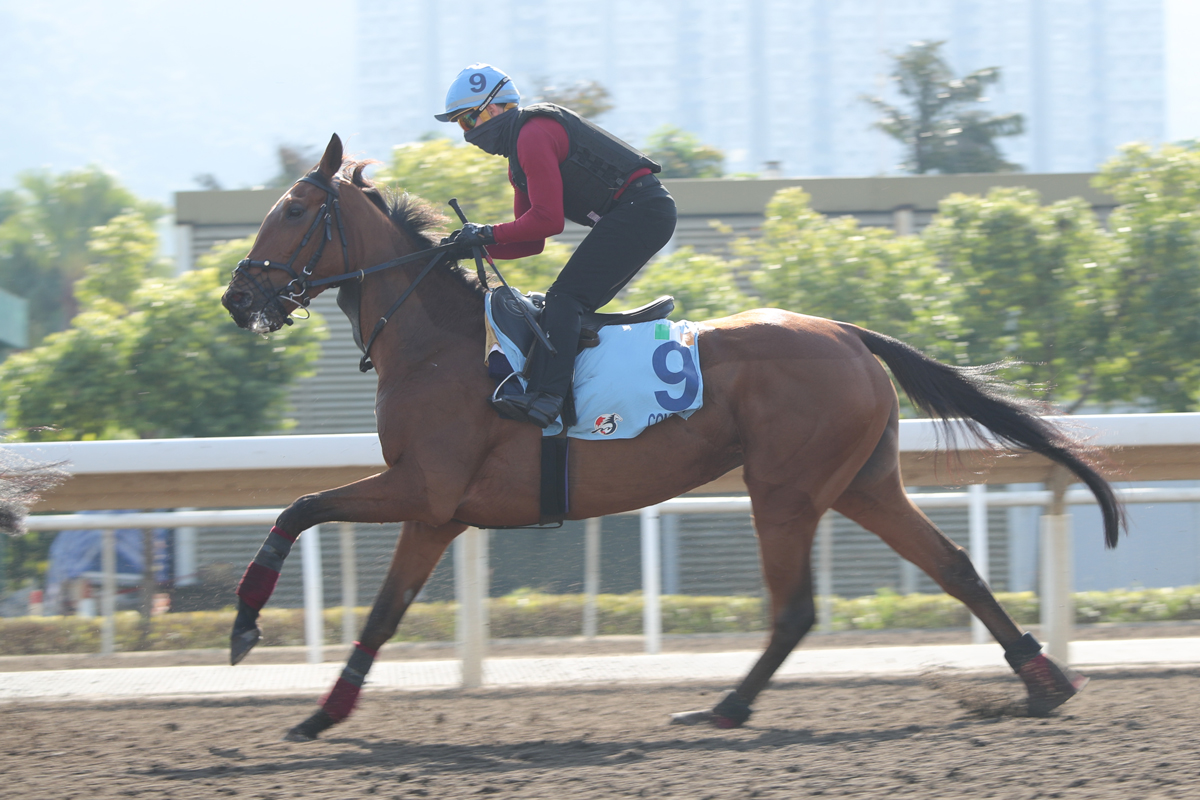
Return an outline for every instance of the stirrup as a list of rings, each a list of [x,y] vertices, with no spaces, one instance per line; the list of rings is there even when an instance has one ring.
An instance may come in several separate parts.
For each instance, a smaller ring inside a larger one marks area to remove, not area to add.
[[[492,404],[503,417],[516,421],[532,423],[543,429],[552,424],[562,412],[563,399],[556,396],[540,392],[522,394],[492,397]]]

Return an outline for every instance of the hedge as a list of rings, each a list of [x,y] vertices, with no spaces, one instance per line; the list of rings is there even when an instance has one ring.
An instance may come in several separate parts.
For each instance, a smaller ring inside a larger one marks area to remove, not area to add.
[[[849,599],[833,597],[834,630],[920,629],[965,627],[971,618],[963,605],[946,595],[915,594],[905,595],[884,589],[874,595]],[[234,611],[175,613],[154,617],[144,640],[137,612],[120,612],[116,618],[116,646],[120,651],[226,648]],[[1178,588],[1076,593],[1076,623],[1200,620],[1200,586]],[[491,601],[491,636],[495,638],[579,636],[582,625],[583,595],[552,595],[523,590]],[[761,599],[755,596],[662,596],[662,632],[669,634],[757,632],[766,628]],[[98,652],[101,620],[76,617],[25,617],[0,620],[0,655],[29,655]],[[415,603],[409,610],[393,642],[453,641],[456,606],[452,603]],[[599,635],[641,634],[641,594],[598,596],[598,631]],[[303,645],[304,637],[302,609],[267,609],[260,616],[265,646]],[[1028,593],[998,593],[999,601],[1020,624],[1037,624],[1039,617],[1038,597]],[[324,614],[326,643],[340,642],[341,608],[330,608]],[[357,609],[359,621],[365,621],[368,608]]]

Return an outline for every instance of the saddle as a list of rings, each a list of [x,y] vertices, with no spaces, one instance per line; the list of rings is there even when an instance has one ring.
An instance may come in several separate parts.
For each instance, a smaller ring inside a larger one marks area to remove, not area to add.
[[[521,310],[521,305],[525,306],[539,322],[545,305],[545,294],[532,292],[525,296],[510,287],[501,286],[493,290],[492,309],[493,322],[521,351],[528,359],[536,340],[533,331],[528,325]],[[599,328],[611,325],[624,325],[666,319],[674,309],[674,299],[669,296],[663,296],[636,309],[619,312],[585,312],[582,321],[579,349],[598,346],[599,342]]]
[[[568,514],[568,495],[567,456],[569,444],[565,429],[575,421],[574,397],[572,391],[565,399],[563,411],[563,431],[559,435],[541,437],[540,519],[539,525],[518,527],[559,527]],[[537,340],[522,311],[522,305],[540,322],[545,304],[545,296],[542,292],[523,295],[510,287],[502,286],[493,290],[491,301],[491,322],[521,353],[528,364]],[[612,325],[626,325],[665,319],[674,309],[674,299],[669,296],[663,296],[644,306],[624,312],[603,313],[585,312],[582,319],[579,350],[600,345],[599,328]],[[496,351],[487,354],[488,374],[497,383],[494,396],[522,391],[517,381],[509,380],[516,375],[508,359],[502,352]]]

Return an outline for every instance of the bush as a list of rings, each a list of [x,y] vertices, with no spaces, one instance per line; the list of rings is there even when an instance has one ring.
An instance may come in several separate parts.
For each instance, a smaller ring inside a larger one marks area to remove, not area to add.
[[[833,626],[835,630],[922,629],[966,627],[971,617],[963,605],[947,595],[901,594],[881,589],[876,595],[854,598],[833,597]],[[583,595],[554,595],[522,590],[491,601],[491,636],[495,639],[580,636],[584,601]],[[1076,623],[1200,620],[1200,586],[1173,589],[1120,590],[1076,593]],[[116,648],[121,651],[226,648],[234,616],[233,610],[165,614],[152,619],[150,633],[143,641],[137,612],[121,612],[116,615]],[[767,626],[761,598],[741,596],[673,596],[661,597],[662,629],[665,634],[730,633],[766,631]],[[102,620],[73,617],[0,619],[0,655],[30,655],[98,652]],[[454,641],[457,608],[455,603],[414,603],[392,642]],[[603,635],[639,635],[642,631],[642,599],[640,593],[598,596],[598,634]],[[264,646],[304,645],[302,609],[267,609],[260,616]],[[1035,593],[999,593],[996,598],[1021,625],[1037,624],[1040,604]],[[334,644],[341,639],[341,608],[331,608],[324,611],[325,642]],[[365,620],[370,609],[358,608],[358,619]]]

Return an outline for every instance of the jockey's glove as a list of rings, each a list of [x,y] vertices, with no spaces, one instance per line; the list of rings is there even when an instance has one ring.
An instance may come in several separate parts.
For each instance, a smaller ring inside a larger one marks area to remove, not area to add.
[[[447,237],[441,240],[441,244],[452,244],[459,245],[451,251],[452,256],[457,259],[471,257],[473,253],[473,248],[494,244],[495,240],[491,225],[480,225],[473,223],[466,223],[462,228],[453,232]]]

